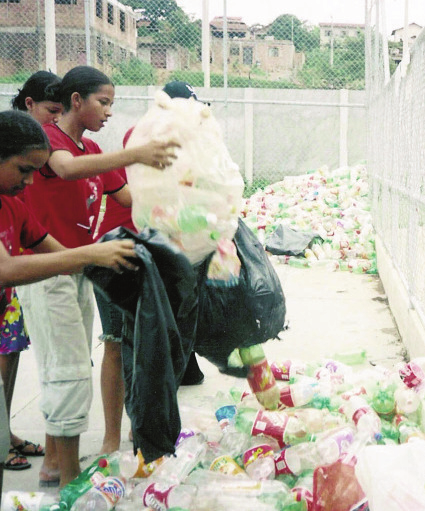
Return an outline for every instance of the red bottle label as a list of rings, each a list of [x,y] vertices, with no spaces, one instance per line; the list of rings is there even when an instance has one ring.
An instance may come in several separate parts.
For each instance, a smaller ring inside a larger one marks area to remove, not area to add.
[[[409,362],[404,365],[399,371],[400,376],[403,381],[407,387],[411,388],[415,388],[425,380],[425,375],[421,367],[414,362]]]
[[[251,365],[249,368],[249,372],[247,378],[250,387],[253,393],[262,392],[266,391],[276,385],[275,379],[272,372],[267,360],[266,359],[256,364]]]
[[[286,458],[286,449],[283,449],[282,451],[274,456],[276,472],[276,475],[288,474],[295,475],[289,467]]]
[[[274,453],[272,447],[266,444],[260,444],[251,448],[244,452],[243,457],[243,463],[245,467],[247,467],[258,459],[268,457],[273,457]]]
[[[279,363],[273,362],[270,367],[275,379],[284,381],[288,381],[290,380],[290,376],[291,360],[286,360],[286,361]]]
[[[312,492],[308,489],[304,487],[300,486],[296,486],[291,489],[291,493],[293,493],[295,498],[296,503],[297,502],[303,502],[305,503],[307,507],[307,511],[313,511],[313,496]]]
[[[143,504],[148,507],[152,507],[154,509],[168,509],[168,501],[169,495],[175,486],[174,485],[170,485],[158,483],[151,483],[145,490],[143,496]]]
[[[278,412],[259,410],[254,421],[251,433],[252,436],[265,435],[275,439],[281,448],[285,446],[284,439],[285,430],[290,416],[283,412]]]

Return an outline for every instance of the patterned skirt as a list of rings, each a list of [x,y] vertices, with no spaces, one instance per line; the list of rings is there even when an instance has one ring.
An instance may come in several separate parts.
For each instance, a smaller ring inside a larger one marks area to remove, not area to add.
[[[25,326],[23,313],[15,290],[14,288],[12,291],[12,297],[6,308],[0,324],[0,354],[7,354],[15,352],[19,352],[27,349],[30,344],[30,340]]]

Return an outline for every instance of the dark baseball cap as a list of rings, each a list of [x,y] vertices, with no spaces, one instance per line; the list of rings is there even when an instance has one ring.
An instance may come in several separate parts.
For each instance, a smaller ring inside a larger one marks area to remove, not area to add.
[[[182,81],[171,81],[164,86],[163,91],[167,93],[171,98],[184,98],[188,99],[192,97],[196,100],[199,100],[193,88],[189,83]]]

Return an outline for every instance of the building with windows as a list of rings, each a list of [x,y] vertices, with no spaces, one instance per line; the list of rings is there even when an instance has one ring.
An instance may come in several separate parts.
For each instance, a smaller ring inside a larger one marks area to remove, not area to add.
[[[61,76],[74,66],[89,63],[109,74],[112,64],[126,60],[137,53],[137,43],[136,18],[132,9],[115,0],[91,0],[87,3],[83,0],[54,0],[56,36],[57,72]],[[34,71],[45,68],[45,39],[45,0],[0,0],[0,76],[12,75],[21,71]],[[90,55],[88,59],[86,46],[87,32],[90,38]],[[88,4],[90,12],[86,13],[85,8]]]
[[[340,40],[347,37],[352,37],[354,38],[361,34],[364,34],[365,29],[365,25],[363,24],[334,23],[330,22],[331,23],[319,23],[320,35],[320,45],[323,46],[330,45],[332,40],[334,41]]]

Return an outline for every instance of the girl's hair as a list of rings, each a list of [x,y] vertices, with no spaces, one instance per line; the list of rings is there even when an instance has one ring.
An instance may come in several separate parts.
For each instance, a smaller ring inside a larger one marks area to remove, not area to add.
[[[39,71],[31,75],[23,85],[22,89],[18,89],[18,93],[12,100],[12,108],[16,110],[26,111],[25,98],[30,97],[36,102],[47,101],[60,102],[60,91],[59,86],[62,80],[55,74],[48,71]]]
[[[66,111],[69,111],[71,107],[71,97],[74,92],[78,92],[83,99],[86,99],[89,95],[98,91],[101,86],[106,85],[114,85],[110,79],[103,73],[95,68],[88,66],[77,66],[68,71],[62,79],[61,88],[61,101]]]
[[[39,123],[28,114],[20,111],[10,110],[0,112],[0,160],[5,160],[14,156],[24,155],[32,150],[50,150],[50,143],[44,131]]]

